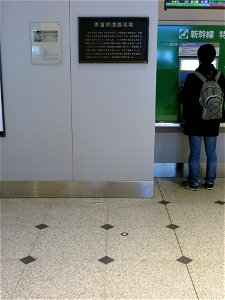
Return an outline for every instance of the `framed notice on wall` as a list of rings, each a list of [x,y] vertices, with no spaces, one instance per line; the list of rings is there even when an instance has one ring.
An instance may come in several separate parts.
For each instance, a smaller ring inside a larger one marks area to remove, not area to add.
[[[4,115],[3,98],[3,94],[2,77],[1,60],[1,52],[0,54],[0,136],[5,136],[5,130]]]
[[[149,17],[79,17],[79,63],[148,63],[148,46],[149,24]]]
[[[31,32],[32,54],[32,64],[57,64],[61,63],[61,27],[59,23],[31,23]]]

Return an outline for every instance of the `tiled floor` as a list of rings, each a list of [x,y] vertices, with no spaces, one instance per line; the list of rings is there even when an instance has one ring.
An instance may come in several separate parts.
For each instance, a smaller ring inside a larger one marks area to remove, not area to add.
[[[209,191],[202,188],[195,192],[186,190],[179,185],[182,179],[156,178],[155,183],[155,194],[154,199],[47,199],[14,199],[6,198],[1,200],[1,299],[140,299],[225,299],[224,278],[225,272],[224,253],[224,241],[225,183],[224,179],[217,179],[214,191]],[[20,260],[26,258],[24,262]]]

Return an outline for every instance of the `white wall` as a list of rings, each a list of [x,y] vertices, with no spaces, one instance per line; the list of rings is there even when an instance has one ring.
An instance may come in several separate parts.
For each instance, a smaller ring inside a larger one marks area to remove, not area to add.
[[[2,180],[70,180],[72,176],[72,144],[71,121],[71,96],[70,73],[69,44],[69,18],[68,1],[2,1],[2,63],[4,78],[5,119],[7,132],[6,138],[2,139]],[[62,64],[58,65],[31,65],[31,49],[30,26],[31,22],[60,22],[63,29],[62,53],[63,57]]]
[[[158,1],[72,1],[69,8],[69,1],[3,1],[3,18],[2,51],[3,61],[5,104],[5,114],[7,129],[7,136],[2,141],[2,180],[145,180],[153,180],[154,144],[155,98],[157,19]],[[77,16],[149,16],[150,20],[149,33],[149,64],[78,64],[78,27]],[[31,65],[30,22],[60,22],[62,26],[62,65]],[[71,65],[70,62],[70,43],[71,45]]]
[[[83,180],[153,180],[154,144],[155,100],[156,49],[157,29],[157,2],[151,1],[131,1],[117,2],[113,1],[85,2],[71,2],[71,29],[72,77],[73,96],[74,160],[75,179]],[[78,64],[77,27],[77,16],[150,16],[149,35],[149,64]]]

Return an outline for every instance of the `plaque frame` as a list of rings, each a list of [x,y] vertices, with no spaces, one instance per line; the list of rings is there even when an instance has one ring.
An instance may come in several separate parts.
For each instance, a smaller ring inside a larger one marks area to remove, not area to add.
[[[79,45],[79,63],[148,63],[149,33],[149,17],[78,17]]]
[[[44,23],[41,22],[37,23],[31,23],[31,46],[32,64],[37,65],[45,65],[60,64],[61,62],[61,24],[57,22],[58,23]]]

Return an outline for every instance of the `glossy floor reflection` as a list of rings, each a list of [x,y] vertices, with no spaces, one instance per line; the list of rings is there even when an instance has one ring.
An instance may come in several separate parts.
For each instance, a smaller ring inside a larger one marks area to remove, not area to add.
[[[1,198],[1,299],[129,299],[225,299],[224,280],[224,245],[225,179],[217,179],[214,191],[209,191],[202,188],[195,192],[184,189],[180,186],[181,178],[155,178],[154,199],[100,198]]]

